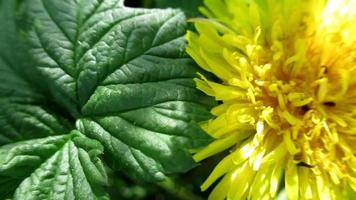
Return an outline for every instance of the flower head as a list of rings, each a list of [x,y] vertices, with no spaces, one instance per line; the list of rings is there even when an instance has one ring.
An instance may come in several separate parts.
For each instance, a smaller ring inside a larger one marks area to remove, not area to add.
[[[197,87],[207,94],[216,98],[221,104],[211,110],[215,117],[201,126],[217,140],[195,154],[195,159],[199,161],[229,148],[231,153],[220,162],[202,186],[204,190],[223,177],[210,195],[211,200],[228,199],[274,199],[281,185],[284,185],[289,199],[347,199],[348,191],[356,190],[356,94],[356,0],[349,0],[205,0],[206,6],[201,10],[209,19],[193,19],[197,32],[187,32],[188,45],[187,51],[203,69],[214,74],[220,80],[215,82],[203,76],[196,80]]]

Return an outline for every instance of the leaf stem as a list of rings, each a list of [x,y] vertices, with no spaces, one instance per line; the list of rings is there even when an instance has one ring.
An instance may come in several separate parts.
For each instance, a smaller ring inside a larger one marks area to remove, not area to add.
[[[198,196],[188,189],[181,185],[180,185],[172,180],[172,179],[167,177],[163,182],[161,182],[157,183],[159,187],[163,188],[164,190],[173,195],[179,199],[184,200],[202,200],[204,199]]]

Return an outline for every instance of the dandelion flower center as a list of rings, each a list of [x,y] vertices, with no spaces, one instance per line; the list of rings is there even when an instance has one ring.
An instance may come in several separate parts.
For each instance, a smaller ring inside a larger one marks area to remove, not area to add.
[[[206,0],[206,6],[201,11],[210,19],[193,19],[198,33],[187,32],[188,43],[187,51],[203,69],[216,75],[219,81],[213,81],[202,75],[196,82],[199,89],[223,103],[211,110],[216,117],[201,126],[217,140],[194,156],[198,162],[230,147],[231,153],[223,159],[203,185],[201,189],[206,189],[220,177],[225,176],[211,193],[210,199],[274,199],[283,180],[289,199],[338,199],[347,198],[348,191],[356,190],[356,148],[353,144],[356,140],[356,27],[356,1],[348,0],[283,1],[233,0],[220,1]]]

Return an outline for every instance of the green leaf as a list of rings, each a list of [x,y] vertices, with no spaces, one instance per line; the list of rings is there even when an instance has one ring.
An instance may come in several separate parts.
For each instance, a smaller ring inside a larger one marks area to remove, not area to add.
[[[0,13],[0,24],[4,27],[0,31],[0,121],[0,145],[6,144],[27,139],[36,138],[65,133],[69,131],[68,119],[66,120],[59,114],[53,108],[51,99],[45,99],[46,91],[35,83],[41,79],[35,69],[31,68],[28,56],[25,52],[23,47],[16,36],[14,20],[15,15],[12,11],[16,8],[14,3],[2,3]]]
[[[36,62],[36,67],[48,80],[54,97],[71,111],[72,115],[78,118],[77,128],[89,137],[97,139],[104,145],[112,160],[114,168],[123,170],[133,177],[150,181],[163,179],[165,174],[187,171],[195,165],[188,150],[207,144],[211,139],[199,127],[196,122],[209,119],[210,115],[207,108],[214,102],[198,92],[192,79],[198,70],[194,63],[184,53],[185,44],[184,37],[186,24],[184,14],[177,10],[153,10],[125,8],[120,1],[80,1],[76,4],[73,0],[59,1],[50,1],[34,0],[24,5],[26,18],[30,19],[28,28],[22,31],[30,38],[31,54]]]
[[[9,101],[0,98],[0,145],[7,144],[18,141],[26,140],[27,139],[45,137],[45,136],[62,134],[66,133],[69,129],[68,121],[57,115],[52,111],[45,107],[47,106],[39,105],[35,102]]]
[[[194,17],[200,15],[199,10],[198,12],[198,7],[203,5],[203,0],[153,0],[155,4],[156,7],[163,8],[178,8],[185,12],[188,17]],[[147,1],[153,1],[151,0],[144,0]]]
[[[187,171],[195,165],[190,153],[191,149],[199,148],[210,142],[211,138],[199,127],[198,122],[210,119],[209,109],[215,102],[196,89],[193,80],[198,69],[193,61],[184,53],[185,45],[184,36],[186,27],[184,14],[177,10],[140,9],[126,8],[121,0],[46,0],[10,1],[0,0],[0,93],[0,199],[8,198],[17,199],[106,199],[105,187],[108,181],[100,157],[105,150],[104,157],[113,170],[121,170],[133,178],[149,181],[161,180],[168,174]]]
[[[30,140],[7,145],[0,148],[0,172],[1,182],[0,191],[10,190],[13,188],[5,188],[21,183],[16,190],[13,199],[17,200],[58,199],[76,199],[80,200],[95,199],[107,199],[102,187],[107,185],[107,178],[102,163],[98,157],[103,151],[103,147],[96,141],[83,137],[79,132],[73,131],[70,135],[54,136],[41,139]],[[5,193],[0,193],[0,197]]]

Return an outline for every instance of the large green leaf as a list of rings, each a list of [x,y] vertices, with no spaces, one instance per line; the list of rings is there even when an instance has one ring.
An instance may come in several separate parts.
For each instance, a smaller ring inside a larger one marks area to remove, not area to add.
[[[192,79],[196,73],[197,69],[193,62],[184,55],[185,16],[177,10],[155,10],[124,8],[120,1],[80,1],[76,4],[73,0],[59,1],[51,1],[31,0],[25,6],[28,11],[25,15],[30,21],[29,29],[25,30],[30,39],[31,52],[36,62],[36,66],[48,79],[54,96],[73,113],[79,113],[78,129],[88,136],[101,141],[110,154],[115,168],[122,169],[134,177],[149,180],[163,180],[164,174],[185,171],[195,165],[188,151],[206,144],[210,139],[195,122],[208,119],[210,115],[206,107],[212,102],[196,90]]]
[[[185,43],[183,36],[185,32],[185,18],[183,13],[177,10],[137,9],[123,7],[122,0],[38,0],[12,1],[0,0],[0,102],[0,198],[29,199],[77,199],[81,200],[107,198],[103,188],[106,184],[106,177],[99,156],[105,150],[104,158],[114,170],[121,170],[134,178],[149,181],[161,180],[168,174],[187,171],[195,165],[189,150],[201,147],[210,141],[210,137],[203,132],[197,123],[209,119],[209,109],[213,101],[198,91],[192,79],[196,76],[197,68],[193,61],[184,54]]]
[[[21,182],[16,191],[13,198],[15,200],[64,199],[78,199],[82,200],[93,199],[106,199],[106,195],[103,191],[103,186],[107,185],[107,177],[103,166],[98,156],[103,152],[103,148],[99,142],[84,137],[78,132],[74,131],[70,134],[61,136],[54,136],[41,139],[30,140],[6,145],[0,148],[0,180],[1,184],[0,191],[0,198],[3,197]]]

